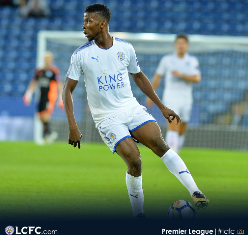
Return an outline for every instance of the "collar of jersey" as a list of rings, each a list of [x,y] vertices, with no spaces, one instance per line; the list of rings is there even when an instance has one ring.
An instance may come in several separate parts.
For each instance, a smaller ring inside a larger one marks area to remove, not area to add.
[[[94,40],[94,43],[99,49],[105,50],[109,50],[112,46],[113,47],[115,39],[116,38],[112,37],[113,39],[113,44],[108,48],[102,48],[98,46],[95,42]]]
[[[178,57],[176,52],[173,53],[175,57],[182,60],[187,58],[189,56],[188,52],[186,52],[183,58]]]

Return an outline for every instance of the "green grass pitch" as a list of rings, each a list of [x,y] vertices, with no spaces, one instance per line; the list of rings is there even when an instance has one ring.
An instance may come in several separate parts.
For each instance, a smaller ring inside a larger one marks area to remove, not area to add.
[[[65,212],[67,216],[74,215],[103,216],[107,213],[111,214],[120,213],[132,217],[131,207],[128,196],[125,181],[126,165],[117,154],[112,154],[104,144],[82,144],[81,149],[75,149],[66,143],[60,142],[47,146],[38,146],[30,142],[0,142],[0,182],[1,194],[0,206],[1,210],[0,219],[6,219],[14,215],[26,216],[31,218],[35,215],[52,215],[57,216]],[[198,186],[210,200],[209,208],[198,212],[198,216],[213,212],[225,213],[244,210],[248,210],[248,179],[247,175],[248,157],[247,152],[202,149],[184,148],[180,154],[194,178]],[[177,178],[168,171],[163,162],[148,149],[139,145],[143,163],[143,186],[145,198],[144,207],[147,217],[157,215],[166,217],[169,206],[176,200],[187,200],[192,202],[190,195]]]

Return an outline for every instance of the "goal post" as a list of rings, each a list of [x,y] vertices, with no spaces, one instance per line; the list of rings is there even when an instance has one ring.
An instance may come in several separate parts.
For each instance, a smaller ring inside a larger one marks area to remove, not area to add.
[[[194,84],[193,89],[194,102],[191,119],[186,134],[186,138],[185,145],[190,147],[213,148],[239,149],[248,150],[248,68],[247,64],[248,58],[248,37],[224,36],[194,35],[189,35],[189,39],[190,45],[189,52],[198,58],[202,75],[202,81],[198,84]],[[129,42],[134,46],[141,69],[148,77],[151,80],[160,60],[164,54],[173,53],[175,36],[174,34],[139,33],[114,32],[110,34]],[[54,64],[60,69],[63,82],[70,63],[70,58],[73,52],[80,46],[87,42],[82,31],[40,31],[38,35],[37,58],[37,67],[43,66],[43,59],[45,51],[51,51],[54,55]],[[73,94],[75,108],[74,112],[80,129],[83,135],[82,141],[91,142],[99,142],[101,139],[94,125],[87,103],[87,97],[82,76]],[[52,127],[59,135],[59,140],[67,140],[68,136],[68,126],[64,111],[59,110],[56,106],[52,119]],[[147,111],[153,114],[160,126],[164,137],[166,129],[166,122],[157,108],[153,107]],[[134,83],[130,77],[133,94],[142,105],[145,105],[146,97]],[[34,137],[36,142],[41,138],[41,129],[37,115],[35,119]],[[163,78],[160,85],[156,93],[162,98],[164,83]]]

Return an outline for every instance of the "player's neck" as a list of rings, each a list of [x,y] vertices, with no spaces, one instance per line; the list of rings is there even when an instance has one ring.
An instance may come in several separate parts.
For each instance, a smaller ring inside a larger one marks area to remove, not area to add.
[[[44,66],[44,70],[46,70],[50,69],[51,65],[49,64],[50,65],[46,65]]]
[[[95,39],[95,42],[97,46],[101,48],[106,49],[110,48],[113,44],[113,39],[109,33],[110,32],[106,32],[101,34],[100,34],[98,38]]]
[[[184,58],[184,57],[186,53],[177,53],[177,56],[180,58]]]

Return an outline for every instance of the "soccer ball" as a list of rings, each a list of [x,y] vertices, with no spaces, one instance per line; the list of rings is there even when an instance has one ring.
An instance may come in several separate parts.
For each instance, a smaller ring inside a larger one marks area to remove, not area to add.
[[[196,218],[196,212],[194,208],[190,202],[184,200],[181,200],[174,202],[170,207],[168,211],[168,217],[171,219],[192,219]]]

